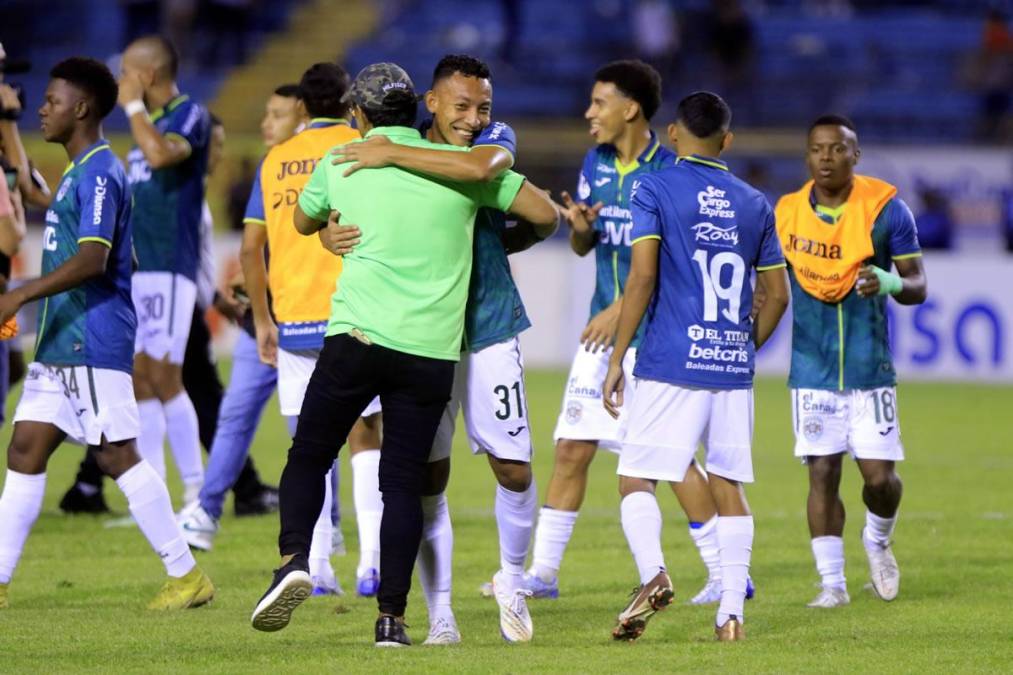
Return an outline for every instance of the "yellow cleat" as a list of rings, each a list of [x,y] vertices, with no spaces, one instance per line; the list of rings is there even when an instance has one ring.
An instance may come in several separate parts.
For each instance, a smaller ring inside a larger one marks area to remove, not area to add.
[[[156,596],[148,605],[148,609],[168,611],[199,607],[211,601],[214,596],[215,588],[210,579],[196,565],[191,571],[181,578],[170,577]]]
[[[733,616],[722,626],[715,627],[715,632],[717,641],[725,642],[738,641],[742,641],[745,637],[742,623],[737,617]]]
[[[5,584],[0,584],[0,609],[5,609],[9,607],[8,594],[9,584],[3,583]]]

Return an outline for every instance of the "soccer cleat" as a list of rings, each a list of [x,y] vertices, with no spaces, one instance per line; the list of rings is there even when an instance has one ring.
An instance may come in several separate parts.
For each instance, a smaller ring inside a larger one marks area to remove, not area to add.
[[[705,605],[720,602],[722,587],[721,580],[710,576],[704,588],[688,602],[692,605]],[[753,583],[751,577],[747,577],[747,583],[745,599],[750,601],[755,595],[755,588]]]
[[[344,592],[330,565],[329,564],[324,567],[321,574],[312,576],[313,587],[312,596],[343,596]]]
[[[9,583],[0,583],[0,609],[7,609],[9,606],[8,595],[9,587]]]
[[[379,617],[375,625],[375,647],[400,647],[409,646],[412,644],[410,639],[405,632],[405,626],[403,617],[396,617],[385,614]]]
[[[215,588],[211,580],[195,565],[192,570],[180,578],[170,577],[156,596],[147,606],[149,610],[171,611],[199,607],[211,601],[215,593]]]
[[[262,485],[260,491],[247,498],[240,499],[237,497],[234,501],[234,512],[237,517],[241,517],[261,515],[273,513],[277,511],[279,507],[279,502],[278,489],[272,486]]]
[[[631,598],[625,609],[618,615],[617,624],[612,633],[613,639],[633,641],[642,635],[650,618],[655,614],[671,604],[674,598],[674,591],[670,578],[663,569],[650,582],[635,589],[631,594]]]
[[[277,631],[286,627],[290,621],[293,611],[312,593],[313,583],[308,572],[308,567],[305,557],[298,555],[284,557],[282,566],[275,571],[271,586],[259,601],[251,617],[251,623],[254,629],[267,632]]]
[[[457,644],[461,642],[461,636],[454,617],[452,615],[448,617],[440,617],[431,623],[430,630],[424,645],[444,645]]]
[[[742,622],[735,615],[731,615],[724,625],[715,627],[715,633],[717,641],[723,642],[742,641],[745,637]]]
[[[531,597],[538,599],[557,599],[559,596],[558,577],[547,583],[542,580],[538,575],[527,572],[522,575],[522,586],[527,590],[531,592]]]
[[[523,586],[513,587],[507,584],[502,571],[495,574],[493,580],[493,588],[496,600],[500,609],[500,624],[501,634],[505,641],[512,643],[531,641],[533,634],[533,624],[526,604],[527,598],[532,596],[532,592]]]
[[[813,600],[807,604],[807,607],[814,608],[829,609],[848,605],[851,601],[846,589],[833,587],[823,586],[820,593]]]
[[[869,565],[871,583],[874,591],[882,600],[891,601],[895,599],[899,591],[900,573],[896,559],[889,544],[884,547],[867,540],[863,530],[863,541]]]
[[[59,504],[60,510],[68,514],[93,514],[108,513],[109,509],[100,490],[90,495],[85,494],[76,483],[64,494]]]
[[[364,575],[358,577],[356,590],[359,597],[372,597],[376,595],[378,591],[380,582],[378,569],[374,568],[369,568]]]
[[[213,542],[219,528],[218,522],[200,506],[199,501],[180,512],[179,519],[184,538],[188,545],[192,548],[204,551],[210,551],[213,546]]]

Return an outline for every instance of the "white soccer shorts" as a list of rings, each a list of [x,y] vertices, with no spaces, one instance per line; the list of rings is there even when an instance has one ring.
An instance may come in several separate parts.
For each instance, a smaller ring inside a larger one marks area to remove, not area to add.
[[[455,380],[451,398],[445,410],[435,438],[429,461],[433,462],[450,457],[457,413],[463,406],[465,427],[473,454],[490,454],[499,459],[523,462],[531,462],[532,448],[524,382],[524,369],[519,338],[515,337],[487,347],[477,352],[463,354],[455,369]]]
[[[140,430],[140,419],[135,399],[131,374],[122,371],[81,366],[54,366],[33,362],[28,367],[22,394],[16,409],[14,422],[28,421],[52,424],[66,433],[70,441],[84,445],[100,445],[103,434],[108,442],[116,442],[136,438]]]
[[[699,443],[703,443],[706,456],[706,471],[731,480],[747,483],[753,482],[751,443],[753,427],[753,389],[720,390],[691,388],[640,378],[637,382],[637,395],[630,410],[627,432],[620,454],[617,473],[622,476],[664,481],[681,481],[693,460]]]
[[[623,366],[625,380],[624,403],[618,420],[611,417],[604,408],[602,397],[602,387],[607,374],[609,358],[612,352],[611,348],[593,354],[580,345],[574,357],[564,393],[562,408],[553,435],[554,442],[564,439],[573,440],[597,441],[599,447],[618,453],[620,450],[633,400],[636,385],[632,373],[636,358],[636,349],[629,349],[624,357]]]
[[[138,321],[135,343],[135,354],[143,352],[159,362],[167,357],[172,364],[181,365],[184,359],[196,300],[197,289],[195,283],[184,276],[167,272],[135,272],[132,277],[132,297]]]
[[[904,452],[900,437],[899,417],[895,387],[882,387],[877,389],[836,391],[832,390],[792,389],[792,416],[796,442],[794,452],[796,457],[835,455],[848,452],[856,459],[899,461],[904,460]]]
[[[314,349],[291,351],[279,348],[277,360],[278,368],[278,394],[281,414],[288,417],[296,416],[300,414],[306,390],[320,354],[321,349]],[[361,417],[368,417],[381,412],[380,399],[376,396],[362,412]]]

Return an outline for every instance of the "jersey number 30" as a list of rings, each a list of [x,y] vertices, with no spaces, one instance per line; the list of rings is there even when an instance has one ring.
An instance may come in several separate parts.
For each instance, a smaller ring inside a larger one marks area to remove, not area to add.
[[[737,253],[726,251],[715,254],[708,262],[708,251],[699,248],[693,256],[701,274],[703,291],[704,311],[703,319],[707,322],[714,322],[718,321],[719,300],[727,301],[728,306],[720,311],[729,322],[738,323],[740,319],[740,311],[742,287],[745,279],[745,265],[743,259]],[[722,275],[726,266],[732,267],[728,284],[722,284]]]

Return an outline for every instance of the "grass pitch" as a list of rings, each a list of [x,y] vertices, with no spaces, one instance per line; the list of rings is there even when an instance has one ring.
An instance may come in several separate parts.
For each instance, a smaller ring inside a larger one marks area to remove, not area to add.
[[[601,452],[593,467],[588,496],[563,565],[560,600],[531,602],[536,637],[530,645],[508,646],[499,638],[497,605],[476,592],[499,565],[493,509],[494,481],[484,459],[472,458],[458,435],[449,498],[455,530],[454,603],[464,642],[460,646],[377,650],[371,645],[376,602],[355,597],[307,600],[284,631],[266,635],[252,630],[248,618],[276,563],[277,517],[233,519],[230,504],[214,552],[197,556],[219,589],[211,607],[174,614],[154,614],[143,609],[163,581],[163,569],[136,529],[104,529],[105,517],[63,516],[56,505],[72,479],[82,451],[70,445],[60,449],[50,464],[46,503],[11,586],[11,609],[0,612],[0,672],[294,672],[668,672],[679,671],[772,672],[993,672],[1011,669],[1013,586],[1013,423],[1013,388],[947,384],[904,384],[899,391],[901,424],[908,460],[900,467],[906,490],[894,547],[903,573],[900,597],[888,605],[862,589],[868,578],[859,536],[864,517],[857,469],[846,469],[843,490],[849,518],[845,536],[851,606],[827,612],[804,607],[817,592],[804,515],[805,471],[792,456],[789,397],[782,381],[762,380],[757,385],[754,461],[758,482],[747,491],[757,521],[752,573],[759,593],[746,607],[747,642],[728,646],[712,642],[713,609],[685,606],[706,575],[686,532],[686,521],[670,491],[658,491],[665,516],[664,545],[678,603],[654,619],[644,637],[635,644],[613,644],[608,631],[638,579],[619,524],[614,455]],[[528,379],[529,408],[536,446],[535,473],[542,495],[552,467],[551,435],[565,378],[562,372],[530,372]],[[273,401],[252,450],[263,477],[276,483],[289,444]],[[333,559],[345,589],[353,592],[357,545],[348,479],[341,488],[348,556]],[[422,596],[413,590],[407,619],[415,643],[425,640],[427,620]],[[127,505],[109,480],[105,491],[112,509],[125,514]],[[1,432],[5,445],[11,429],[8,423]]]

